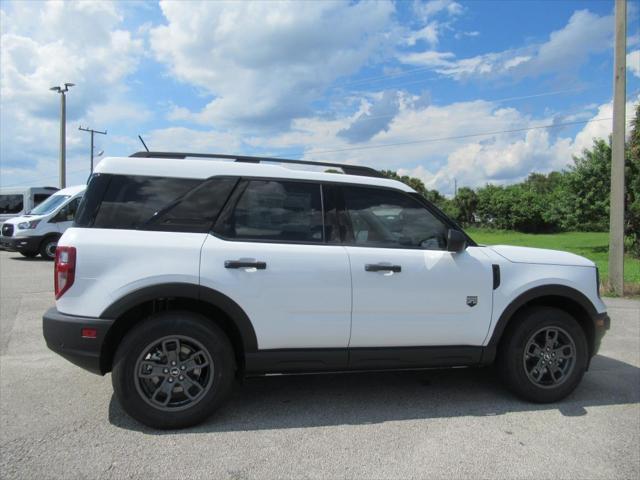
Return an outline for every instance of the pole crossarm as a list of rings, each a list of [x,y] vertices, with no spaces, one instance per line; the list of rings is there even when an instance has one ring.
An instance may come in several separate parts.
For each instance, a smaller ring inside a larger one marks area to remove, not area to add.
[[[105,131],[96,130],[86,127],[79,126],[78,129],[82,131],[89,132],[91,140],[90,143],[90,173],[93,173],[94,159],[94,134],[106,135],[107,133],[106,129]]]

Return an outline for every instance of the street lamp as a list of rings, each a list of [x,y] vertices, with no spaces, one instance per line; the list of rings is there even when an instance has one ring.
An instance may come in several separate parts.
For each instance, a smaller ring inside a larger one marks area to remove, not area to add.
[[[65,95],[69,88],[74,86],[76,84],[70,83],[64,83],[64,87],[57,86],[51,87],[50,90],[61,94],[60,128],[60,152],[59,165],[60,187],[61,189],[66,187],[66,95]]]

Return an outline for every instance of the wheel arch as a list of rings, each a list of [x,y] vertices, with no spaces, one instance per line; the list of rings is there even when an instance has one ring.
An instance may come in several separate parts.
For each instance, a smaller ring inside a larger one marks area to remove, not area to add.
[[[566,312],[573,316],[585,332],[589,348],[590,359],[596,347],[595,323],[598,313],[591,301],[581,292],[573,288],[563,285],[544,285],[529,290],[519,295],[504,309],[497,322],[490,339],[483,353],[482,364],[488,364],[494,361],[501,342],[509,328],[513,326],[519,312],[532,306],[548,306],[557,308]]]
[[[202,286],[186,283],[168,283],[144,287],[134,291],[117,300],[104,310],[99,318],[114,320],[113,324],[107,333],[100,354],[100,368],[103,373],[110,372],[116,349],[126,334],[139,322],[152,313],[168,310],[187,310],[202,314],[215,323],[227,334],[234,348],[238,367],[244,367],[245,354],[257,351],[257,338],[252,324],[245,312],[235,301],[218,291]]]

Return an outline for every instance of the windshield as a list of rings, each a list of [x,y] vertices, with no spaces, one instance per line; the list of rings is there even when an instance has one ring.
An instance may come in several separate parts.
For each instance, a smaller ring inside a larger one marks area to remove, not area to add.
[[[67,195],[51,195],[48,199],[41,203],[29,212],[29,215],[46,215],[52,212],[66,201],[71,196]]]

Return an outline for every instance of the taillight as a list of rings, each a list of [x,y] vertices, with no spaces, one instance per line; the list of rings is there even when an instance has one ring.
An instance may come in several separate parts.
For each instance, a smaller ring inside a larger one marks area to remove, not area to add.
[[[72,286],[75,278],[76,258],[76,251],[75,247],[61,246],[56,247],[55,260],[54,276],[55,294],[56,301]]]

